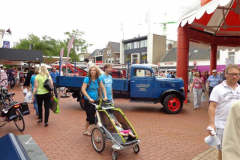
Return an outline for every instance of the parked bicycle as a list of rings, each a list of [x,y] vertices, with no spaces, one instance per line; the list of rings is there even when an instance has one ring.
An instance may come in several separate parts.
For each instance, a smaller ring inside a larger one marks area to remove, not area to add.
[[[19,102],[15,102],[12,98],[15,94],[16,93],[8,93],[8,92],[7,88],[1,85],[0,88],[0,116],[3,117],[2,123],[3,122],[4,122],[0,127],[1,127],[8,123],[9,122],[14,121],[14,123],[20,132],[24,131],[25,127],[25,123],[23,115],[21,110],[22,110],[21,105]],[[7,79],[2,79],[1,82],[5,80]]]

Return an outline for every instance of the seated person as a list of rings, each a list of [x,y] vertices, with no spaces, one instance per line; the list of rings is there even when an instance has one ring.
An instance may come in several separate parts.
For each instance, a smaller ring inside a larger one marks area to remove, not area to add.
[[[134,139],[136,138],[136,134],[135,136],[130,130],[125,130],[123,129],[121,124],[118,122],[117,122],[113,119],[111,119],[112,121],[116,126],[116,127],[120,132],[123,137],[127,137],[127,135],[129,140]],[[131,138],[128,137],[131,136]]]

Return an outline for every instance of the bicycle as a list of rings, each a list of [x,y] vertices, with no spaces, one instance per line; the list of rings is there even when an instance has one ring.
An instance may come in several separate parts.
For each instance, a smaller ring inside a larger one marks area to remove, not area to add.
[[[19,131],[23,132],[25,128],[25,123],[22,112],[21,111],[21,105],[19,102],[15,102],[12,98],[15,94],[16,93],[8,93],[8,91],[4,86],[0,85],[0,116],[4,118],[4,119],[0,121],[5,123],[1,125],[0,124],[0,128],[7,124],[9,122],[14,121],[15,126],[17,127]],[[4,79],[0,81],[2,82],[7,79]]]

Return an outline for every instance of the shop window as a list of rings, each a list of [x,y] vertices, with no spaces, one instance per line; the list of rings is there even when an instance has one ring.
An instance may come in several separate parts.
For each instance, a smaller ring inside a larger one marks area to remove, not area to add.
[[[141,54],[141,58],[140,63],[147,63],[147,52],[142,52]]]
[[[234,64],[235,56],[235,52],[229,52],[229,60],[231,60]]]

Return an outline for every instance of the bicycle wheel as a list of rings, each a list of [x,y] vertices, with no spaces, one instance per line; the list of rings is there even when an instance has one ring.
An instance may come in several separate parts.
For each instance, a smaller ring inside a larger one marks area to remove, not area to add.
[[[15,121],[14,122],[19,131],[23,132],[25,128],[25,122],[22,114],[19,109],[16,109],[17,118],[13,120]]]

